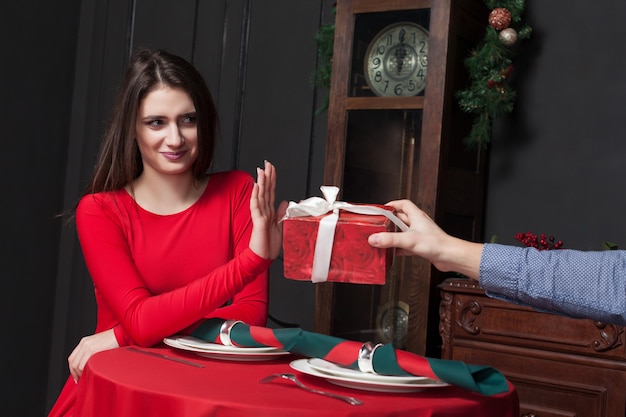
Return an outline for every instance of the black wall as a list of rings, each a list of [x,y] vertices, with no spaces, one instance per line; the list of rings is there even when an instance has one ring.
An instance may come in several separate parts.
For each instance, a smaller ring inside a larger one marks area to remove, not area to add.
[[[2,204],[0,219],[0,274],[2,289],[0,296],[0,374],[3,382],[0,392],[0,414],[8,417],[43,416],[51,341],[51,329],[61,225],[55,216],[63,210],[64,185],[74,77],[74,68],[80,0],[50,1],[4,1],[0,7],[0,117],[2,152],[0,167],[2,182]]]
[[[619,22],[621,16],[626,16],[626,2],[615,0],[603,3],[602,8],[579,0],[571,1],[527,1],[526,19],[534,31],[516,62],[514,71],[518,97],[514,113],[496,123],[492,151],[486,215],[486,238],[496,235],[501,243],[521,244],[514,239],[515,232],[546,233],[564,241],[566,247],[585,250],[600,250],[604,241],[613,241],[626,250],[626,195],[624,191],[624,176],[626,164],[626,55],[622,51],[626,38],[626,26]]]
[[[91,286],[71,227],[65,227],[55,215],[74,204],[90,171],[103,122],[130,49],[141,44],[164,47],[193,61],[206,76],[221,112],[223,137],[214,169],[240,168],[251,172],[266,158],[277,164],[280,176],[279,198],[294,200],[317,194],[322,176],[326,118],[313,115],[325,96],[311,87],[310,81],[315,65],[314,35],[320,23],[331,20],[330,0],[225,0],[169,2],[165,0],[71,0],[60,2],[33,0],[28,2],[4,1],[0,7],[0,121],[3,152],[0,175],[3,180],[0,232],[0,275],[4,289],[0,300],[1,348],[0,374],[4,381],[0,399],[1,416],[44,416],[67,375],[66,356],[82,335],[92,332],[94,311]],[[512,235],[519,231],[554,234],[569,247],[597,250],[605,239],[626,246],[625,223],[620,221],[626,205],[621,176],[625,159],[626,58],[621,51],[626,35],[622,20],[626,13],[626,4],[618,0],[606,0],[601,7],[579,0],[555,0],[548,2],[528,2],[526,19],[535,31],[515,63],[514,80],[518,93],[515,112],[496,123],[491,153],[485,236],[497,235],[500,242],[517,244]],[[272,268],[271,313],[281,319],[312,327],[313,284],[284,280],[279,262]]]

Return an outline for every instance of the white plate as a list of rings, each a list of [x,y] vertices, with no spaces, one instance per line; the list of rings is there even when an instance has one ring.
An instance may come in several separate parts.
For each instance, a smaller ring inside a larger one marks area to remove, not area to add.
[[[320,372],[336,376],[348,378],[352,380],[364,380],[376,382],[406,384],[421,381],[432,381],[430,378],[421,376],[395,376],[367,373],[356,370],[343,367],[322,359],[316,358],[308,359],[309,366],[313,369]]]
[[[333,375],[316,370],[311,367],[308,359],[299,359],[291,362],[290,367],[295,370],[305,374],[322,378],[333,384],[350,388],[370,391],[402,393],[411,392],[415,392],[430,388],[441,387],[449,386],[449,384],[427,378],[423,380],[407,383],[381,382],[359,379],[355,379],[342,376]]]
[[[176,336],[177,342],[183,345],[200,349],[203,351],[236,353],[243,352],[254,353],[279,351],[280,349],[273,347],[243,347],[229,346],[208,342],[192,336]]]
[[[179,342],[177,337],[164,338],[163,342],[167,345],[174,348],[189,351],[201,356],[214,359],[237,361],[263,361],[272,360],[284,355],[288,355],[291,353],[285,351],[274,349],[270,351],[261,351],[251,352],[246,348],[239,348],[231,347],[231,350],[211,350],[204,348],[203,349],[186,345]]]

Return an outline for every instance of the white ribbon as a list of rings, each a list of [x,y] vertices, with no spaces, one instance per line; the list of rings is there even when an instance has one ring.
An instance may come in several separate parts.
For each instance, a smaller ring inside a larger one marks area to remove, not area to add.
[[[339,210],[343,210],[358,214],[369,215],[382,215],[389,219],[402,231],[408,230],[408,226],[390,211],[379,207],[364,205],[356,205],[336,200],[339,190],[337,186],[320,186],[324,198],[311,197],[298,203],[290,202],[283,219],[289,218],[311,216],[319,216],[331,212],[328,216],[322,218],[319,223],[314,253],[311,280],[315,283],[327,281],[336,226],[339,216]]]

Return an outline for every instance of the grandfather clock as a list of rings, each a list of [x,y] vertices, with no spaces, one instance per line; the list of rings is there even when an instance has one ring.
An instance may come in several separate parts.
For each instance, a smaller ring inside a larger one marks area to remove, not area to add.
[[[462,140],[470,131],[471,119],[458,108],[454,93],[466,86],[467,77],[463,61],[484,34],[488,12],[480,0],[338,0],[336,6],[335,35],[329,108],[324,184],[340,186],[342,201],[361,203],[383,203],[405,197],[415,202],[451,234],[471,240],[481,240],[486,158],[485,151],[467,149]],[[422,354],[437,355],[440,342],[437,326],[439,298],[437,286],[445,277],[424,260],[416,257],[397,258],[384,286],[332,283],[316,284],[315,331],[355,340],[393,343],[396,347]]]

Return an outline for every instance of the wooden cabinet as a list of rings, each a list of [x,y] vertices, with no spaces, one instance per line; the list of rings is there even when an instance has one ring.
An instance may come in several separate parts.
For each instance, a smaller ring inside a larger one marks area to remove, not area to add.
[[[467,363],[490,365],[502,371],[515,386],[519,393],[522,416],[531,417],[618,417],[626,415],[626,349],[623,327],[586,320],[573,319],[556,315],[541,313],[525,307],[489,298],[477,283],[464,279],[448,279],[441,285],[440,332],[443,342],[443,359],[463,360]]]
[[[336,23],[329,107],[324,184],[339,186],[341,201],[383,204],[391,200],[407,198],[415,202],[450,233],[470,240],[481,240],[486,158],[484,151],[467,149],[462,141],[471,128],[471,118],[459,109],[454,93],[467,86],[467,73],[462,62],[484,34],[488,13],[482,1],[472,0],[337,0]],[[316,296],[315,329],[319,332],[363,341],[392,342],[397,347],[423,354],[439,343],[437,328],[438,285],[443,278],[427,262],[416,257],[397,259],[384,286],[361,286],[353,284],[317,283]],[[427,42],[423,42],[422,29],[428,33]]]

